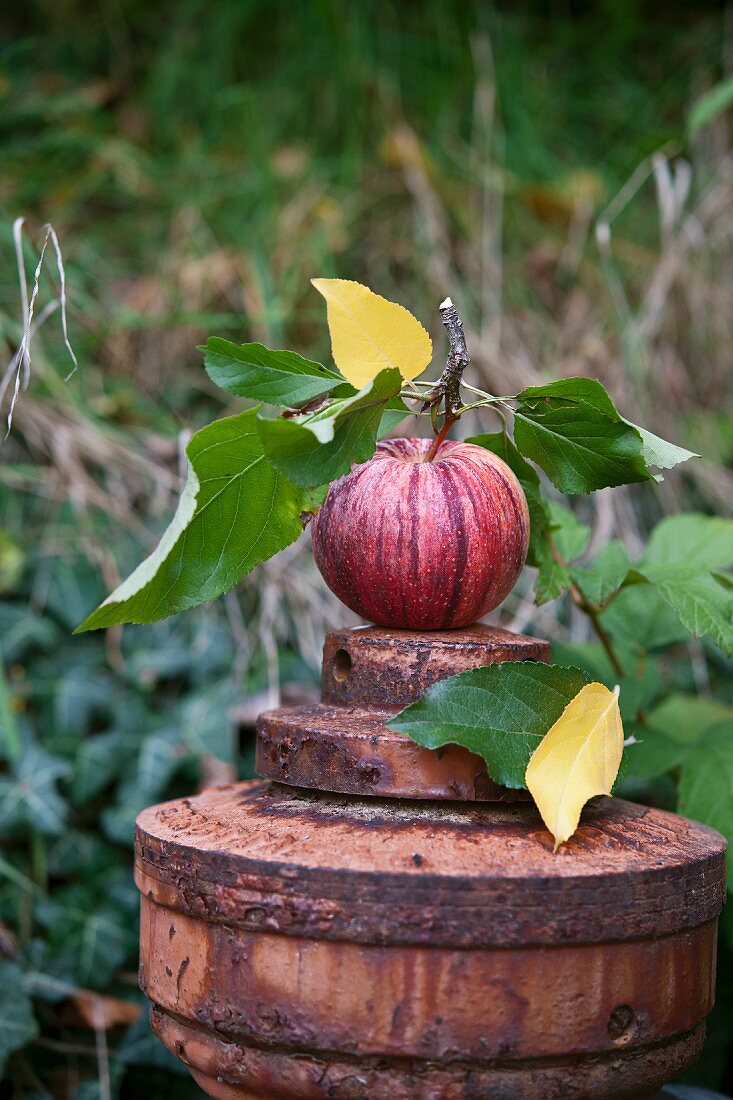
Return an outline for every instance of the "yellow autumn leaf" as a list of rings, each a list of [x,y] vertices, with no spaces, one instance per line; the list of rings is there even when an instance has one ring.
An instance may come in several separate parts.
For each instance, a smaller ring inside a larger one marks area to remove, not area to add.
[[[384,369],[396,367],[407,381],[416,378],[432,359],[432,344],[429,334],[415,317],[402,306],[387,300],[357,282],[339,279],[312,279],[312,284],[325,299],[334,361],[345,378],[357,389],[361,389]]]
[[[555,850],[577,830],[582,808],[592,796],[610,793],[621,763],[624,737],[618,702],[618,687],[613,692],[600,683],[594,682],[583,687],[547,733],[533,754],[526,769],[525,781],[545,824],[555,839]]]

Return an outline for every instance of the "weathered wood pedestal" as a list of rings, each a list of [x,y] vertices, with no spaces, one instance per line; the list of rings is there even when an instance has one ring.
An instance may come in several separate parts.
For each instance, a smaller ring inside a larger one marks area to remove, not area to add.
[[[517,1100],[651,1097],[697,1057],[713,997],[716,927],[724,892],[724,840],[715,831],[673,815],[608,798],[587,807],[578,833],[557,855],[532,803],[493,784],[481,759],[456,747],[435,754],[384,728],[384,721],[436,680],[473,666],[509,659],[548,659],[546,643],[480,627],[467,631],[424,634],[368,629],[332,634],[325,644],[321,704],[263,714],[258,733],[258,769],[267,779],[212,790],[145,811],[138,820],[135,873],[142,896],[141,983],[151,1001],[153,1028],[209,1095],[226,1100]]]

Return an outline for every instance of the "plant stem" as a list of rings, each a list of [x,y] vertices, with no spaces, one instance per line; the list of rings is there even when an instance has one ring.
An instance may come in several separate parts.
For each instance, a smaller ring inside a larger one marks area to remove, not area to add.
[[[606,653],[618,677],[623,678],[626,674],[614,649],[609,635],[600,621],[599,610],[585,595],[574,582],[569,589],[569,594],[575,605],[589,617],[594,630]]]
[[[478,395],[488,401],[492,401],[497,400],[492,395],[462,380],[461,385],[471,392]]]
[[[450,428],[454,422],[456,418],[450,419],[447,414],[441,428],[435,438],[426,456],[425,461],[433,461],[441,445],[444,441]]]
[[[587,597],[578,583],[573,581],[568,588],[569,596],[576,607],[588,616],[595,633],[602,645],[617,676],[621,679],[625,677],[625,671],[615,651],[610,637],[600,620],[600,608]],[[568,569],[568,563],[558,550],[552,537],[548,535],[551,551],[558,564],[564,568]]]

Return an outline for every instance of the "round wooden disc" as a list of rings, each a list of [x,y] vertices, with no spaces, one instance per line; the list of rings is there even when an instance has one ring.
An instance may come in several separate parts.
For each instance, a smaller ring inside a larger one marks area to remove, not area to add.
[[[696,1057],[713,996],[716,921],[724,896],[724,840],[715,831],[666,813],[603,797],[587,807],[577,834],[556,854],[533,806],[341,798],[251,781],[146,810],[137,821],[136,880],[142,893],[141,982],[152,1002],[154,1028],[212,1095],[226,1100],[273,1097],[288,1100],[343,1098],[461,1100],[469,1095],[542,1100],[546,1097],[622,1099],[649,1095]]]
[[[375,627],[360,627],[329,633],[324,644],[321,684],[322,702],[334,705],[372,706],[398,709],[420,698],[432,683],[471,668],[507,661],[550,661],[550,646],[546,641],[513,633],[504,629],[479,624],[463,630],[424,632],[386,629]]]
[[[512,660],[550,661],[550,648],[547,642],[480,624],[467,630],[423,633],[367,627],[330,633],[323,650],[321,703],[305,707],[271,710],[260,716],[257,727],[257,771],[265,777],[298,786],[334,792],[376,796],[477,801],[514,801],[528,798],[527,792],[505,789],[492,781],[482,758],[454,744],[437,751],[419,747],[408,737],[388,729],[385,724],[403,707],[421,697],[430,685],[441,679],[480,666]]]
[[[602,941],[665,935],[713,920],[722,907],[724,839],[713,830],[675,815],[613,798],[594,799],[585,810],[578,831],[557,853],[533,803],[479,804],[412,803],[322,795],[274,784],[253,781],[205,791],[202,795],[145,810],[137,820],[137,872],[150,879],[155,896],[193,915],[224,920],[249,928],[364,942],[496,947]]]
[[[526,790],[512,790],[496,784],[489,778],[485,760],[458,745],[449,745],[437,750],[423,748],[406,736],[390,729],[385,725],[396,712],[374,708],[338,707],[320,704],[264,712],[257,723],[256,769],[259,774],[296,786],[358,795],[472,801],[507,801],[528,800],[530,796]]]

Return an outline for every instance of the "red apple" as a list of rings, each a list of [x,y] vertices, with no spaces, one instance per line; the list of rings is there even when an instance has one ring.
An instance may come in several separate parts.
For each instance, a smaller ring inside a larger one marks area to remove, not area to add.
[[[334,483],[311,526],[315,560],[329,588],[352,610],[377,625],[417,630],[435,630],[467,626],[497,606],[512,589],[524,564],[528,548],[529,516],[526,499],[516,476],[500,458],[478,445],[448,441],[441,444],[433,461],[426,460],[432,440],[411,438],[380,441],[374,457]]]

